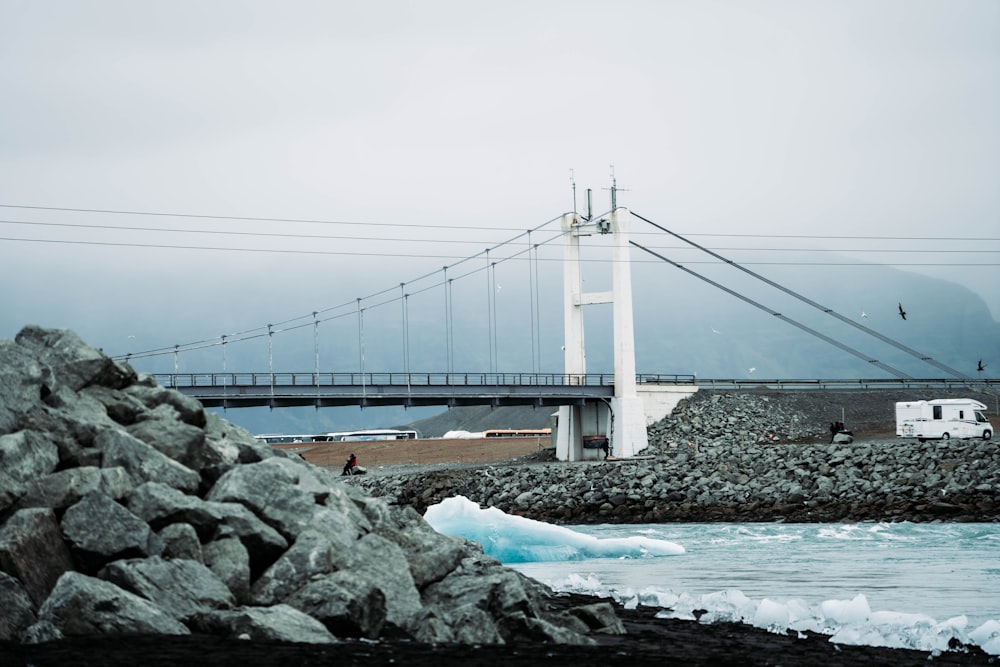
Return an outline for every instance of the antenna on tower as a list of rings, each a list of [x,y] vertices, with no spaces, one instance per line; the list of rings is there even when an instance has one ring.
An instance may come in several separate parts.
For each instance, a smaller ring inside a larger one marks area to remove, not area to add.
[[[575,173],[573,168],[570,168],[570,180],[572,184],[573,200],[573,213],[576,214],[577,210],[576,190]]]
[[[616,196],[618,191],[630,191],[625,188],[617,188],[616,179],[614,169],[614,165],[610,165],[610,174],[612,183],[612,187],[610,188],[611,196],[611,209],[612,211],[617,209],[617,205]]]

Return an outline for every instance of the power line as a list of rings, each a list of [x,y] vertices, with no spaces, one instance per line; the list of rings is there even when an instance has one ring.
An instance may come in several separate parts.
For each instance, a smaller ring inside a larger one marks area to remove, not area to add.
[[[4,204],[0,203],[0,208],[51,211],[184,218],[237,221],[266,222],[285,222],[311,224],[357,225],[375,227],[429,228],[447,229],[470,229],[469,225],[460,225],[383,223],[379,222],[298,218],[197,214],[169,212],[143,211],[26,205]],[[699,232],[685,234],[690,237],[701,237],[706,236],[726,238],[777,238],[827,240],[850,240],[933,241],[1000,241],[1000,237],[948,237],[926,236],[828,235],[721,233]],[[517,231],[522,228],[508,227],[490,227],[491,231]]]
[[[148,227],[68,223],[59,223],[35,221],[4,220],[0,218],[0,223],[32,226],[103,230],[155,232],[161,233],[203,234],[255,237],[300,239],[349,240],[392,242],[438,243],[462,243],[467,244],[476,243],[481,245],[481,241],[461,240],[447,238],[439,239],[417,238],[404,238],[307,234],[238,231],[226,230],[185,229],[158,227]],[[479,231],[494,231],[476,228],[464,228]]]
[[[481,244],[480,241],[445,238],[405,238],[284,233],[222,230],[184,229],[161,227],[150,227],[65,223],[0,219],[0,223],[30,226],[122,231],[136,231],[149,232],[253,237],[321,240],[392,242],[446,244]],[[994,250],[972,249],[914,249],[828,248],[749,247],[745,246],[715,246],[715,250],[761,252],[841,252],[864,253],[924,253],[929,254],[952,253],[974,253],[983,254],[1000,253],[1000,248]],[[651,246],[646,246],[658,250],[683,249],[683,246]],[[478,228],[474,231],[493,231]],[[969,239],[951,239],[965,241]],[[74,241],[65,240],[68,244]]]
[[[147,249],[208,251],[331,256],[363,256],[451,260],[465,261],[471,257],[458,255],[431,255],[424,253],[405,253],[317,250],[267,248],[258,248],[169,244],[150,244],[127,242],[70,240],[9,237],[0,237],[0,241],[105,247],[121,247]],[[882,262],[874,264],[869,262],[763,261],[748,261],[743,263],[747,265],[766,266],[787,266],[900,267],[987,267],[1000,266],[998,262]],[[591,259],[585,258],[581,261],[599,263],[609,263],[615,261],[609,258]],[[542,258],[538,261],[551,262],[561,261],[561,258]],[[700,264],[709,264],[713,262],[695,261],[687,263]]]
[[[0,204],[0,208],[8,208],[52,211],[151,216],[236,221],[301,223],[312,224],[329,224],[421,228],[460,229],[469,229],[468,225],[445,225],[420,223],[420,225],[342,220],[307,219],[299,218],[262,217],[161,212],[76,208],[4,204]],[[505,231],[515,231],[521,228],[509,228],[505,229],[493,227]]]

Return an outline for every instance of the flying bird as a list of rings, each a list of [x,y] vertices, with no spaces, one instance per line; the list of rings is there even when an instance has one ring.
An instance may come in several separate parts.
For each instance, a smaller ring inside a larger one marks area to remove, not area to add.
[[[861,313],[861,317],[864,318],[868,318],[868,316],[862,309]]]
[[[721,332],[717,330],[713,327],[711,329],[713,333],[717,334],[721,334]]]
[[[906,321],[906,313],[903,309],[903,308],[900,302],[898,306],[899,313],[902,319]]]
[[[748,369],[748,373],[751,374],[752,374],[756,371],[756,367],[752,367]]]
[[[977,371],[980,372],[984,371],[986,366],[983,363],[981,359],[978,362],[978,366]]]

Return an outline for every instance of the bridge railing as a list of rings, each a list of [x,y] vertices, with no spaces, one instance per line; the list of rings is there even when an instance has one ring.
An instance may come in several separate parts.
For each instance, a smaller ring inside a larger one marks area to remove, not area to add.
[[[301,386],[320,387],[331,386],[504,386],[614,386],[614,374],[495,373],[386,373],[368,372],[364,373],[344,372],[319,373],[313,372],[251,372],[247,373],[184,373],[156,374],[155,378],[160,385],[171,388],[192,387],[246,387]],[[694,383],[695,376],[686,374],[644,374],[636,377],[642,383]]]
[[[172,388],[222,387],[259,388],[282,387],[366,387],[370,386],[481,387],[506,386],[545,387],[578,386],[609,387],[614,385],[614,374],[492,373],[365,373],[343,372],[320,373],[310,372],[249,372],[245,373],[184,373],[154,374],[160,386]],[[998,385],[998,380],[977,380],[945,378],[917,379],[913,378],[841,379],[715,379],[697,378],[692,374],[637,374],[637,383],[648,385],[662,384],[695,386],[705,389],[891,389],[905,388],[928,389],[966,388],[988,390]]]

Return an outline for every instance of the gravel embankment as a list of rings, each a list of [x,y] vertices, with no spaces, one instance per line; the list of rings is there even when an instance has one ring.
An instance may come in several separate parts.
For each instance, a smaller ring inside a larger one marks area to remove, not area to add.
[[[421,511],[446,497],[460,494],[485,506],[495,506],[509,513],[557,523],[707,521],[817,521],[900,520],[1000,521],[1000,450],[997,439],[918,442],[893,436],[894,401],[928,398],[925,392],[874,390],[802,391],[702,391],[678,405],[672,414],[650,428],[650,447],[642,453],[651,457],[611,462],[566,463],[534,456],[504,464],[377,474],[350,480],[374,494]],[[852,444],[830,444],[828,425],[841,416],[857,437]],[[995,396],[953,391],[950,396],[973,396],[990,406]],[[949,395],[935,391],[935,398]]]

